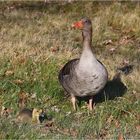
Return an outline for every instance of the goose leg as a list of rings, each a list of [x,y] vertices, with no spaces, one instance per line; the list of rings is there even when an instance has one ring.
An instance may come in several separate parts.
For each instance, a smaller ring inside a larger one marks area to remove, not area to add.
[[[72,104],[75,111],[76,109],[76,97],[72,95],[71,98]]]
[[[92,96],[89,100],[88,108],[91,112],[93,109],[93,98]]]

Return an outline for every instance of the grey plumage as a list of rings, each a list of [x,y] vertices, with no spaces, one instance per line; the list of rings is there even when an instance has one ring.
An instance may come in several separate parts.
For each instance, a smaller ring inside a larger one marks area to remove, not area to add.
[[[98,93],[103,88],[107,82],[108,76],[107,71],[103,64],[99,61],[96,58],[91,47],[92,37],[92,25],[90,20],[86,18],[83,19],[79,22],[81,23],[77,22],[75,25],[77,28],[82,27],[83,43],[83,50],[80,59],[74,59],[65,64],[63,68],[60,71],[59,76],[59,80],[64,89],[73,97],[79,96],[80,97],[87,96],[91,96],[91,97]],[[73,105],[75,104],[74,102]]]
[[[75,92],[71,86],[70,85],[70,80],[72,82],[74,80],[75,83],[76,81],[74,79],[75,79],[77,78],[73,76],[75,76],[74,71],[76,65],[78,64],[79,60],[80,59],[75,59],[71,60],[65,64],[65,66],[61,69],[59,73],[59,77],[58,77],[60,82],[63,87],[67,92],[68,93]]]

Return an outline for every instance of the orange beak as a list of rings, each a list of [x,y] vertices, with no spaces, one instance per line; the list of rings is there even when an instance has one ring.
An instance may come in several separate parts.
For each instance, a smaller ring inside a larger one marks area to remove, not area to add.
[[[79,22],[76,22],[73,24],[72,25],[73,28],[82,29],[83,27],[83,22],[81,21],[77,21]]]

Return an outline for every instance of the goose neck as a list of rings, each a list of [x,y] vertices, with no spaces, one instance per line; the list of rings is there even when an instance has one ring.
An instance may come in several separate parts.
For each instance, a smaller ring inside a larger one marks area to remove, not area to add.
[[[82,33],[83,39],[83,45],[84,49],[88,49],[86,48],[91,49],[92,39],[92,31],[85,30],[84,29]]]

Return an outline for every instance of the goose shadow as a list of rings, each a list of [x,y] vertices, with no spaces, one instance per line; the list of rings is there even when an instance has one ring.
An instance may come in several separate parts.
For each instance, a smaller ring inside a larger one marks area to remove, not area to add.
[[[113,78],[112,80],[109,80],[104,88],[104,89],[101,90],[98,94],[93,97],[93,100],[95,104],[99,103],[104,102],[107,100],[113,100],[117,98],[117,97],[121,97],[126,93],[127,89],[127,88],[123,82],[121,80],[121,73],[117,73]],[[82,102],[83,100],[88,102],[89,98],[90,97],[81,97],[83,98],[79,97],[81,98],[78,97],[79,102],[79,106],[81,104],[81,100]]]
[[[121,73],[117,73],[113,78],[112,80],[108,81],[106,85],[102,91],[98,94],[94,96],[94,100],[95,104],[98,103],[105,102],[103,101],[109,100],[113,100],[117,98],[117,97],[121,97],[126,93],[127,89],[127,88],[123,82],[121,80]]]

